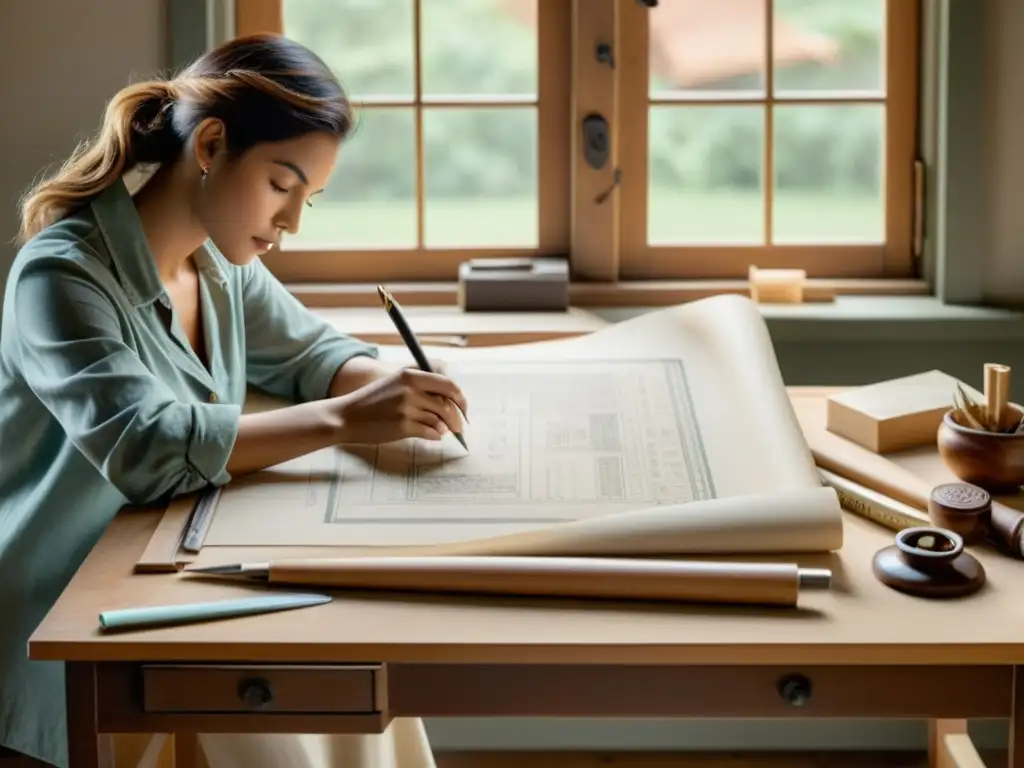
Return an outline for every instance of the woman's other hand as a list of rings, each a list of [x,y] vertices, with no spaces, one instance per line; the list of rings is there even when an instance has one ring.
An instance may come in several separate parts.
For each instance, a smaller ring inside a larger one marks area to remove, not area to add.
[[[405,367],[386,375],[344,396],[335,399],[340,420],[338,442],[376,444],[389,442],[409,437],[419,437],[431,440],[439,440],[449,431],[462,431],[463,425],[459,409],[466,411],[468,407],[464,395],[457,385],[440,372],[429,373],[414,367]]]

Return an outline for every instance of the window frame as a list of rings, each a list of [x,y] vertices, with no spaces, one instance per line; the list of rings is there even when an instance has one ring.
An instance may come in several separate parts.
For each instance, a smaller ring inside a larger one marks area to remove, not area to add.
[[[880,96],[885,101],[884,162],[885,231],[883,244],[771,244],[773,109],[765,108],[762,163],[766,244],[746,246],[718,245],[654,245],[647,243],[649,75],[648,50],[650,13],[636,0],[598,0],[618,3],[621,23],[620,113],[630,117],[618,122],[622,177],[621,242],[616,274],[621,279],[713,279],[746,278],[751,263],[760,268],[804,268],[809,277],[871,279],[916,277],[921,246],[915,239],[915,223],[919,220],[917,184],[920,54],[920,0],[891,0],[886,3],[885,37],[885,85]],[[772,37],[774,1],[765,0],[764,99],[702,99],[673,101],[680,106],[722,104],[803,103],[858,104],[870,99],[823,98],[819,95],[773,97]]]
[[[538,5],[537,28],[537,100],[515,102],[534,106],[538,113],[537,152],[538,244],[536,248],[483,247],[477,248],[424,248],[424,155],[422,129],[424,108],[441,108],[461,105],[421,97],[420,0],[413,0],[413,40],[414,92],[412,100],[401,104],[374,99],[365,102],[366,108],[387,108],[395,105],[414,109],[417,152],[416,185],[419,246],[408,248],[358,249],[276,249],[263,256],[263,261],[281,281],[320,283],[364,283],[398,281],[418,282],[456,279],[459,265],[467,259],[566,255],[569,245],[569,180],[566,172],[571,138],[563,128],[568,122],[571,66],[569,41],[571,0],[546,0]],[[284,28],[282,0],[235,0],[235,36],[264,32],[280,33]],[[490,101],[479,99],[465,102],[467,106],[492,106]],[[353,102],[357,111],[365,104],[354,97]]]
[[[462,248],[274,250],[263,259],[282,282],[340,285],[385,281],[423,284],[456,281],[459,264],[470,258],[545,255],[563,256],[569,259],[574,284],[612,283],[645,287],[664,286],[670,296],[715,293],[714,280],[746,280],[749,265],[806,269],[809,277],[846,285],[853,292],[923,293],[928,288],[921,283],[923,170],[918,151],[921,82],[921,0],[889,1],[886,31],[886,237],[883,245],[828,245],[678,246],[650,245],[646,242],[648,59],[648,10],[637,0],[544,0],[538,3],[538,147],[539,247],[535,249]],[[283,30],[282,0],[234,0],[234,35]],[[583,159],[581,120],[596,110],[609,120],[611,140],[609,163],[600,170],[591,169]],[[610,42],[615,53],[614,68],[594,57],[596,42]],[[770,125],[764,146],[770,164]],[[422,184],[418,202],[422,233]],[[423,114],[417,97],[417,117]]]

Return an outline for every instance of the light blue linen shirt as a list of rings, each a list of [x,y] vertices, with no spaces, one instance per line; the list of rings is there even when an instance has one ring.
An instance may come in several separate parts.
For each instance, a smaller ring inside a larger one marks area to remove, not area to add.
[[[125,505],[163,504],[172,497],[231,480],[225,466],[233,447],[248,384],[297,403],[324,397],[338,368],[355,355],[378,356],[377,348],[342,334],[303,307],[258,260],[245,267],[233,266],[209,242],[197,255],[209,371],[191,349],[176,318],[156,268],[128,188],[119,180],[73,214],[47,228],[19,250],[7,281],[0,332],[0,617],[0,744],[58,766],[67,765],[63,664],[27,660],[27,641],[119,509]]]

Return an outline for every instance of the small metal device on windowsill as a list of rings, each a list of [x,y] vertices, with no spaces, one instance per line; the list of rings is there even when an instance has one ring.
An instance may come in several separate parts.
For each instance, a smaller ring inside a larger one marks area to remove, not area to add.
[[[461,264],[459,269],[458,302],[461,309],[468,312],[499,311],[567,311],[569,304],[569,272],[567,259],[555,257],[529,257],[525,258],[494,258],[472,259]]]

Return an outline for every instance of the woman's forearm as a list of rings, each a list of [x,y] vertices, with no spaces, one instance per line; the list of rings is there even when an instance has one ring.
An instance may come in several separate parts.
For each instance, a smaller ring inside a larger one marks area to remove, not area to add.
[[[338,442],[342,422],[339,403],[332,400],[321,400],[242,416],[234,446],[227,465],[227,470],[233,477],[267,468],[334,445]]]
[[[393,371],[397,367],[368,356],[356,356],[347,361],[335,374],[327,398],[320,400],[242,416],[235,444],[227,466],[229,474],[236,476],[261,470],[337,444],[342,424],[340,398]]]
[[[329,397],[338,397],[352,392],[397,370],[397,365],[364,355],[360,355],[351,358],[342,365],[335,374],[330,385]]]

